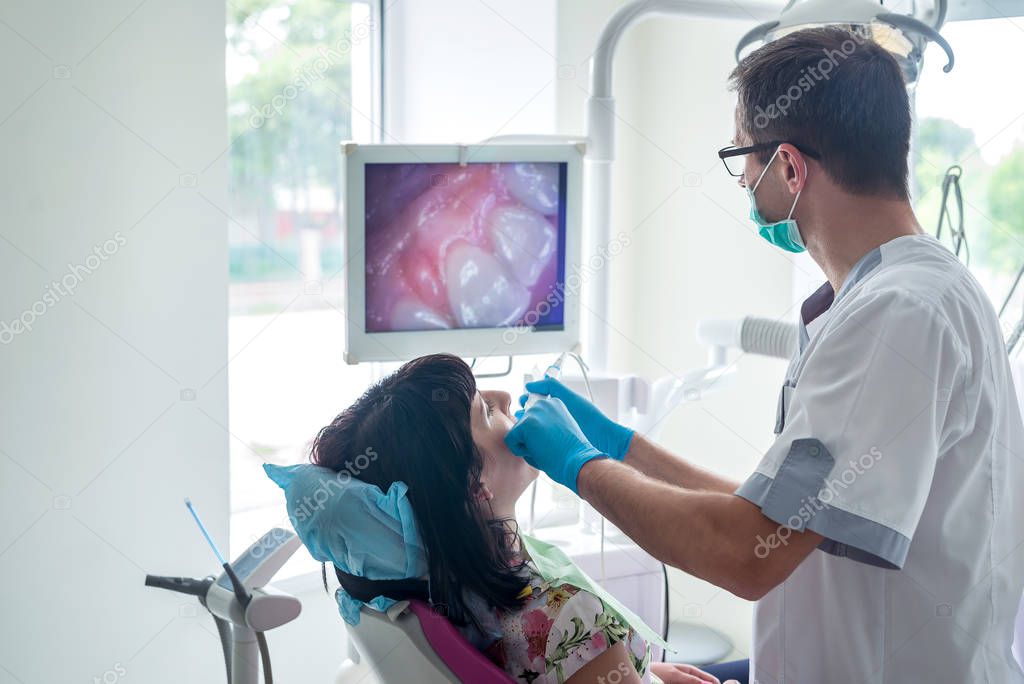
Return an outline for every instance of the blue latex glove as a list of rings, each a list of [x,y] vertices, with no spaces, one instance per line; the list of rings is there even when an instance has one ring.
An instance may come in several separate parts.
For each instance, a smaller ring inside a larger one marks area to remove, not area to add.
[[[563,402],[589,442],[607,455],[616,460],[623,461],[635,431],[616,423],[608,418],[594,405],[588,400],[572,391],[556,379],[546,378],[525,384],[527,392],[554,397]],[[520,406],[524,405],[529,395],[520,397]],[[517,419],[522,413],[521,411],[516,413]]]
[[[563,402],[555,398],[543,398],[530,408],[505,436],[504,442],[514,454],[523,458],[532,466],[546,473],[555,481],[567,487],[577,494],[577,480],[580,469],[590,460],[608,457],[589,442]]]

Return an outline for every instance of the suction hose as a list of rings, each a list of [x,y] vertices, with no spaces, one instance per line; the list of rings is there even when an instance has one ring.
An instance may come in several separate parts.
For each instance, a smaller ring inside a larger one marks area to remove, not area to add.
[[[718,354],[724,354],[726,349],[738,349],[744,352],[784,359],[790,359],[797,348],[797,330],[795,324],[766,318],[746,317],[740,319],[716,319],[699,321],[697,328],[697,338],[703,345],[719,350]],[[724,356],[720,362],[724,364]]]
[[[269,653],[269,649],[264,632],[255,632],[260,654],[264,675],[264,680],[265,684],[273,684],[273,677]]]
[[[790,359],[797,347],[797,330],[795,324],[765,318],[745,317],[742,321],[740,327],[740,348],[746,352],[779,358]]]

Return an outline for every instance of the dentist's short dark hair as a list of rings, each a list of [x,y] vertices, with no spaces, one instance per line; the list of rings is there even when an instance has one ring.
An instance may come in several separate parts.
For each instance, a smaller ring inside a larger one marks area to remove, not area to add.
[[[795,31],[761,47],[743,59],[730,75],[730,85],[738,94],[737,125],[753,144],[780,140],[813,150],[820,155],[819,163],[839,186],[854,194],[908,199],[908,161],[912,121],[909,99],[902,72],[894,57],[876,43],[841,28],[827,27]],[[767,163],[774,149],[766,149],[758,154],[762,163]]]

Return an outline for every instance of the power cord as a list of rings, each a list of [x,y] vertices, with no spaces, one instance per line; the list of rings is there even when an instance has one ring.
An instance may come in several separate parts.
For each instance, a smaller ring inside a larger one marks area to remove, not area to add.
[[[593,404],[594,398],[592,387],[589,380],[588,374],[589,368],[580,355],[574,351],[570,351],[566,354],[576,361],[580,369],[584,382],[588,398]],[[604,582],[606,578],[605,551],[605,517],[598,512],[599,517],[600,541],[599,551],[601,574],[600,580]]]
[[[669,579],[666,565],[661,563],[663,578],[664,611],[662,636],[664,640],[668,642],[670,613],[669,602]],[[593,403],[594,397],[588,374],[589,368],[577,352],[568,352],[569,356],[575,359],[580,368],[589,400]],[[599,514],[600,518],[600,546],[601,582],[605,581],[606,574],[605,569],[605,517]],[[666,649],[662,649],[661,662],[665,662],[667,653]]]
[[[970,258],[970,251],[968,242],[965,234],[964,205],[960,180],[964,171],[958,164],[948,167],[942,182],[942,194],[937,228],[935,238],[941,240],[944,227],[948,227],[952,241],[954,254],[959,257],[962,249],[964,253],[964,264],[969,266]],[[949,208],[949,198],[951,189],[956,203],[957,211],[957,217],[955,226]]]

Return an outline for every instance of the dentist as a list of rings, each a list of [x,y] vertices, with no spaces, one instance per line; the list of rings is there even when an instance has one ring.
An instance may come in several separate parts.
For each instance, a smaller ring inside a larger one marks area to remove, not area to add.
[[[738,96],[734,145],[718,153],[749,195],[751,217],[764,239],[789,252],[808,251],[829,280],[804,303],[800,312],[799,345],[781,390],[775,424],[776,441],[746,481],[738,483],[708,472],[606,418],[591,404],[552,379],[526,385],[529,391],[549,395],[526,411],[505,439],[513,451],[586,499],[654,557],[756,603],[750,681],[766,684],[968,682],[1023,683],[1024,677],[1011,655],[1013,622],[1024,586],[1024,432],[999,323],[983,290],[957,259],[919,227],[909,200],[907,171],[912,111],[898,64],[878,45],[833,28],[794,32],[751,53],[734,71],[730,81]]]

